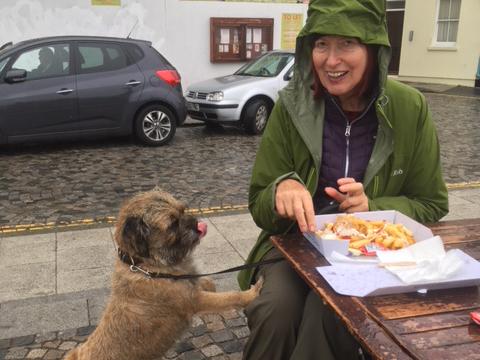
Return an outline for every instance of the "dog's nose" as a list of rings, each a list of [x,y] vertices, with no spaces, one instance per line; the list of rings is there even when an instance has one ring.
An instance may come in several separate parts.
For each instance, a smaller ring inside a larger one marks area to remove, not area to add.
[[[207,232],[207,224],[203,222],[198,222],[197,225],[197,230],[199,233],[201,238],[205,236]]]

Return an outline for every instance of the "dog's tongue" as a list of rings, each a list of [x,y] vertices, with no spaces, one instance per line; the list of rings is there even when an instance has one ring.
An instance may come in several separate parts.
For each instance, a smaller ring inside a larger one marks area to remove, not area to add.
[[[203,222],[198,222],[197,226],[197,230],[200,234],[200,238],[204,237],[206,235],[207,231],[207,224]]]

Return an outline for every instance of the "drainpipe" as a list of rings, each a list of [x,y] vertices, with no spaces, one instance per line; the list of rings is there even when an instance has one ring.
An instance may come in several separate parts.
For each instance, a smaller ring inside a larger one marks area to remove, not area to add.
[[[480,88],[480,58],[479,56],[479,60],[478,62],[476,78],[475,83],[475,87],[476,87]]]

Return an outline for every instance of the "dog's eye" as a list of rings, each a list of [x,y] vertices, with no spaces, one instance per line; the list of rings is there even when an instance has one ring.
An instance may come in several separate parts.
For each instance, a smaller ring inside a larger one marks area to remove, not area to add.
[[[176,232],[178,230],[179,226],[179,219],[174,219],[170,225],[169,228],[171,231]]]

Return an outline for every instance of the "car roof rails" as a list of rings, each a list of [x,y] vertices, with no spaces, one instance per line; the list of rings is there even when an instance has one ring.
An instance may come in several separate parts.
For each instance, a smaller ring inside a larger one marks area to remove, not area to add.
[[[13,42],[8,42],[4,44],[0,47],[0,50],[2,50],[13,45]]]

